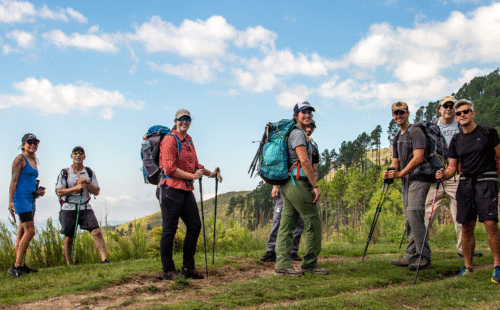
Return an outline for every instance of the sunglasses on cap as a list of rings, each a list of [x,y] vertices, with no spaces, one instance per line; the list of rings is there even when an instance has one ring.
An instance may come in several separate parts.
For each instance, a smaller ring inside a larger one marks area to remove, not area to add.
[[[28,140],[25,142],[30,145],[38,145],[39,143],[39,141],[32,139]]]
[[[465,115],[469,114],[472,110],[473,109],[467,109],[460,111],[456,111],[455,114],[457,116],[461,116],[463,112],[464,116]]]
[[[81,151],[75,151],[71,154],[76,155],[85,155],[85,153]]]
[[[183,116],[177,119],[176,120],[176,121],[180,121],[191,122],[191,117],[187,116]]]
[[[403,115],[407,113],[406,111],[398,110],[397,110],[393,112],[393,115]]]

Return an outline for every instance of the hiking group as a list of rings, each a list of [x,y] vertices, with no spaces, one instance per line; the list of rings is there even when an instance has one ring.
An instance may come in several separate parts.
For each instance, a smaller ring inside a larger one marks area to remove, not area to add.
[[[458,241],[456,248],[459,257],[464,257],[464,266],[458,276],[470,275],[473,271],[472,257],[483,255],[475,252],[474,230],[477,219],[485,225],[494,261],[494,271],[491,281],[500,284],[500,233],[498,227],[498,178],[497,167],[500,163],[500,141],[496,129],[474,123],[475,114],[472,102],[464,99],[457,101],[450,95],[440,100],[435,121],[410,124],[408,104],[399,101],[392,105],[392,117],[401,130],[394,136],[392,164],[383,173],[384,182],[383,193],[377,209],[378,214],[386,192],[393,179],[402,179],[402,196],[405,218],[405,233],[409,241],[404,256],[389,263],[416,271],[431,267],[431,252],[428,241],[428,231],[445,196],[450,198],[450,207]],[[328,270],[319,266],[317,261],[321,248],[322,229],[317,203],[319,198],[317,166],[319,162],[319,151],[311,136],[316,127],[313,117],[314,108],[307,101],[294,105],[292,119],[268,124],[249,171],[252,176],[255,171],[267,182],[273,185],[271,196],[276,199],[271,231],[265,253],[261,260],[265,262],[275,262],[275,275],[300,276],[307,272],[323,275],[329,274]],[[141,150],[145,182],[157,186],[156,194],[161,210],[163,228],[160,243],[160,254],[164,281],[180,278],[203,279],[203,275],[196,270],[194,256],[202,227],[205,240],[203,200],[201,200],[202,219],[193,193],[195,180],[199,180],[200,192],[202,197],[202,176],[216,178],[216,184],[221,181],[219,168],[210,171],[198,162],[192,138],[187,133],[192,121],[190,111],[183,109],[176,111],[173,129],[158,125],[150,128],[143,139]],[[84,166],[85,152],[82,147],[74,147],[71,156],[74,165],[61,171],[56,184],[56,194],[61,197],[60,220],[64,237],[64,252],[67,264],[72,262],[75,233],[78,226],[89,231],[93,237],[103,263],[108,263],[105,244],[98,224],[90,205],[90,194],[98,195],[100,190],[95,174],[90,168]],[[38,175],[36,153],[40,141],[32,134],[26,134],[22,139],[22,154],[15,158],[12,168],[12,179],[9,192],[9,209],[12,214],[17,213],[21,222],[16,239],[16,260],[9,273],[15,277],[35,271],[24,264],[26,250],[35,233],[33,221],[36,197],[45,195],[44,187],[38,187],[36,179]],[[176,270],[172,256],[174,238],[180,218],[185,223],[186,231],[183,247],[183,265],[180,273]],[[304,257],[300,257],[297,252],[302,233],[305,241]],[[375,215],[365,249],[365,256],[377,219]],[[300,270],[293,268],[290,261],[302,261]]]

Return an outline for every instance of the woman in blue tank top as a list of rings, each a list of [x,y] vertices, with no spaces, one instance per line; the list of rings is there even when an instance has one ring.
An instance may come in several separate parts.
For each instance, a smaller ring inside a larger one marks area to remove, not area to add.
[[[13,277],[18,277],[25,273],[36,272],[37,270],[30,268],[22,263],[28,246],[35,233],[34,221],[35,201],[35,196],[43,196],[45,192],[43,188],[37,189],[37,180],[38,175],[36,153],[40,141],[32,134],[28,133],[22,137],[22,154],[16,156],[12,166],[12,178],[9,190],[9,210],[14,218],[14,223],[16,220],[14,213],[19,215],[20,222],[16,239],[16,260],[14,264],[8,271]]]

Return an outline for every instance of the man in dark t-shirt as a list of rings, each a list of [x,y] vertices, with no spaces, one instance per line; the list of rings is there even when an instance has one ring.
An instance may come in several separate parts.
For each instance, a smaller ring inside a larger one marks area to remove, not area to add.
[[[456,195],[457,203],[457,222],[462,223],[463,234],[462,241],[464,264],[459,276],[470,275],[473,271],[473,265],[472,261],[475,245],[474,231],[477,219],[484,224],[488,234],[488,242],[494,258],[494,270],[491,282],[500,284],[500,231],[498,227],[498,182],[497,163],[494,155],[500,156],[500,141],[497,131],[491,127],[474,124],[475,115],[472,102],[462,99],[455,104],[455,117],[462,127],[462,131],[454,135],[449,145],[449,165],[446,170],[442,169],[435,174],[437,179],[448,179],[456,173],[459,163],[461,167],[461,175]]]
[[[392,110],[393,118],[400,128],[393,141],[393,157],[391,167],[395,170],[388,170],[384,172],[383,179],[401,178],[403,186],[402,191],[406,230],[409,242],[404,256],[397,260],[391,260],[392,265],[404,267],[408,267],[412,270],[416,270],[420,259],[419,269],[431,268],[431,252],[427,240],[424,239],[426,229],[425,224],[425,202],[428,191],[434,178],[432,176],[414,173],[417,168],[423,163],[426,146],[426,137],[423,131],[418,127],[410,127],[408,105],[403,102],[397,102],[392,105]],[[419,257],[422,252],[422,258]]]

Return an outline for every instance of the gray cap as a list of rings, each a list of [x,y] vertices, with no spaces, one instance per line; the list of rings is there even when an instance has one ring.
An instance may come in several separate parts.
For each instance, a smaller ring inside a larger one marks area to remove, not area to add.
[[[471,110],[475,110],[473,108],[473,103],[470,101],[466,99],[462,99],[458,101],[457,101],[454,106],[454,108],[455,110],[459,108],[459,107],[464,105],[468,105]]]
[[[181,109],[177,111],[175,115],[175,119],[178,119],[182,117],[183,116],[187,116],[191,117],[190,112],[188,110],[184,109]]]
[[[22,139],[22,144],[26,143],[29,140],[37,140],[35,141],[40,142],[35,135],[31,133],[28,133],[24,135]]]

